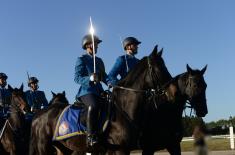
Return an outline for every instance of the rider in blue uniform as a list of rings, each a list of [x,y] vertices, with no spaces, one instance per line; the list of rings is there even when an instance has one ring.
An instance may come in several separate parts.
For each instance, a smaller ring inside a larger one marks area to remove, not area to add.
[[[42,91],[38,90],[39,86],[38,85],[39,80],[35,77],[30,77],[28,81],[28,85],[30,89],[25,92],[26,98],[27,101],[31,108],[31,112],[38,112],[40,110],[48,107],[48,102],[45,95],[44,91]]]
[[[0,73],[0,117],[2,117],[6,116],[9,109],[10,101],[11,94],[9,90],[5,88],[7,84],[7,80],[8,76],[4,73]]]
[[[126,52],[126,54],[118,57],[114,65],[108,75],[111,81],[112,85],[116,85],[118,81],[124,78],[127,74],[139,61],[140,60],[135,57],[136,53],[137,55],[138,50],[138,46],[141,42],[136,39],[137,38],[132,37],[128,37],[124,39],[123,44],[124,49]],[[120,76],[119,80],[118,77],[118,76]]]
[[[85,51],[85,53],[81,56],[77,58],[75,69],[75,74],[74,81],[78,84],[80,85],[78,92],[76,96],[76,99],[80,100],[85,104],[86,104],[88,108],[87,117],[87,143],[88,147],[92,147],[98,143],[97,135],[98,121],[98,115],[102,102],[102,100],[100,96],[103,91],[102,87],[101,82],[103,82],[107,85],[108,78],[107,74],[105,72],[105,67],[103,62],[101,58],[97,57],[95,57],[96,68],[96,72],[94,73],[94,63],[92,38],[91,35],[85,35],[82,40],[82,47]],[[95,48],[94,51],[97,52],[98,44],[102,42],[97,36],[94,36],[94,44]]]

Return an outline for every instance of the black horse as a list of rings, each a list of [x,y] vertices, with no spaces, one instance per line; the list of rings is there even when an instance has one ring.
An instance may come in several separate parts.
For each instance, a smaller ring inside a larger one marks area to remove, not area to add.
[[[18,89],[19,88],[15,88],[13,89],[9,84],[8,86],[9,91],[10,89],[11,95],[11,102],[9,111],[10,113],[9,117],[6,120],[3,127],[1,132],[0,147],[1,147],[0,154],[4,154],[17,155],[27,154],[27,153],[29,149],[28,145],[30,132],[29,130],[31,125],[27,123],[25,119],[25,113],[29,111],[30,110],[29,106],[26,101],[25,98],[23,90],[23,85]]]
[[[50,106],[46,109],[43,110],[36,114],[32,122],[31,130],[30,149],[30,155],[44,155],[48,154],[48,155],[52,154],[56,151],[54,146],[52,148],[53,142],[52,144],[52,139],[54,128],[50,128],[56,126],[56,121],[54,120],[57,120],[59,116],[58,114],[62,112],[63,110],[69,103],[66,97],[65,96],[65,92],[60,93],[56,94],[52,92],[53,97],[49,103]]]
[[[204,117],[208,112],[207,108],[206,97],[206,88],[207,86],[204,80],[203,75],[206,69],[206,65],[202,70],[192,70],[187,64],[187,72],[179,75],[174,78],[164,86],[158,94],[156,100],[160,103],[157,109],[153,107],[149,109],[146,109],[144,130],[142,136],[141,143],[143,151],[143,155],[153,155],[154,151],[164,149],[166,148],[171,155],[181,155],[180,143],[182,139],[183,135],[182,124],[182,115],[187,99],[192,108],[196,111],[196,115],[200,117]]]
[[[158,89],[160,85],[165,83],[171,79],[171,76],[168,71],[161,56],[162,54],[162,49],[159,53],[156,46],[153,51],[148,57],[144,57],[134,69],[129,73],[125,79],[119,83],[119,85],[114,87],[113,94],[113,101],[114,107],[112,112],[113,114],[110,123],[105,131],[102,135],[103,139],[103,146],[107,149],[107,153],[112,154],[114,153],[119,154],[129,154],[130,150],[136,148],[142,127],[143,122],[142,119],[143,111],[143,107],[151,105],[146,103],[151,97],[151,90]],[[54,104],[54,105],[47,110],[47,111],[35,119],[32,124],[32,129],[30,155],[37,154],[41,155],[52,154],[53,150],[54,143],[52,142],[53,132],[55,128],[57,119],[64,108],[67,104]],[[65,153],[65,152],[72,153],[64,150],[74,150],[78,151],[82,153],[87,151],[86,145],[86,141],[85,135],[75,137],[65,140],[58,142],[62,145],[56,145],[57,149]],[[114,150],[118,148],[118,150]]]

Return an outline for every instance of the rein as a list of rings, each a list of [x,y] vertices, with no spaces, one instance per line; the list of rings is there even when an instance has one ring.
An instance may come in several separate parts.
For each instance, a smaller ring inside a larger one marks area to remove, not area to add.
[[[161,88],[158,83],[157,88],[158,89],[150,89],[146,90],[140,89],[135,89],[121,86],[115,85],[112,87],[115,88],[121,89],[138,93],[145,93],[147,95],[148,101],[149,103],[152,99],[155,109],[157,109],[158,108],[156,98],[157,97],[165,94],[166,95],[167,95],[165,89],[170,83],[180,76],[184,75],[182,74],[180,74],[173,78],[162,86]],[[131,119],[128,114],[124,111],[122,109],[119,105],[115,104],[116,106],[119,110],[124,116],[132,125],[133,126],[137,129],[138,129],[137,125]],[[154,83],[152,84],[155,85],[154,82],[154,77],[157,77],[159,80],[159,77],[153,72],[151,62],[150,64],[149,56],[148,58],[148,68],[150,72],[149,72],[151,76],[150,76],[152,80],[150,80]],[[184,110],[185,116],[186,114],[185,109],[188,108],[190,108],[190,118],[192,115],[193,107],[190,100],[187,100],[185,103],[189,105],[185,105]],[[191,77],[190,76],[188,82],[187,80],[187,85],[190,84]]]
[[[10,107],[11,105],[10,111],[9,113],[12,114],[20,112],[21,113],[25,114],[26,113],[22,108],[22,104],[23,106],[22,101],[22,99],[20,98],[15,98],[18,100],[16,101],[14,97],[12,95],[11,99],[11,103]],[[13,128],[12,124],[10,123],[9,119],[6,119],[6,120],[2,129],[0,132],[0,139],[1,139],[5,130],[7,126],[7,124],[8,124],[12,132],[16,135],[17,135],[17,130]],[[16,104],[15,102],[19,102],[20,105]],[[11,108],[14,108],[13,111]]]
[[[9,120],[7,119],[4,124],[3,128],[2,129],[1,128],[0,139],[2,139],[3,134],[7,125],[8,124],[13,133],[16,134],[16,130],[14,130]]]
[[[129,88],[121,86],[115,85],[112,87],[121,89],[125,90],[137,92],[142,93],[155,92],[159,92],[155,90],[157,89],[152,88],[148,90],[138,89]],[[148,57],[147,56],[148,67],[151,79],[151,82],[152,80],[154,86],[156,85],[158,89],[160,87],[159,84],[155,84],[154,82],[154,80],[155,82],[154,77],[157,77],[158,80],[160,78],[153,72],[153,68],[150,62],[150,58]]]

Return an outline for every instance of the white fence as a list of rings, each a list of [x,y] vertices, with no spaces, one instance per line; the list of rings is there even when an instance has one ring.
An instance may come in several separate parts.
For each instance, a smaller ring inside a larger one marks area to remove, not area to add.
[[[224,135],[219,135],[211,136],[207,136],[206,139],[230,139],[230,147],[233,151],[234,149],[234,136],[233,127],[230,127],[230,134]],[[195,139],[192,137],[185,137],[181,140],[184,141],[192,141]]]
[[[205,138],[210,139],[230,139],[230,135],[228,134],[226,135],[220,135],[208,136]],[[195,139],[192,137],[184,137],[182,141],[192,141]]]

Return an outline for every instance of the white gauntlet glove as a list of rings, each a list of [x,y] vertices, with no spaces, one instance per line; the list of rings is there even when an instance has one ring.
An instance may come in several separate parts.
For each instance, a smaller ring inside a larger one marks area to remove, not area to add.
[[[90,81],[95,82],[99,82],[100,80],[100,79],[98,75],[99,74],[93,73],[92,74],[90,77]]]

